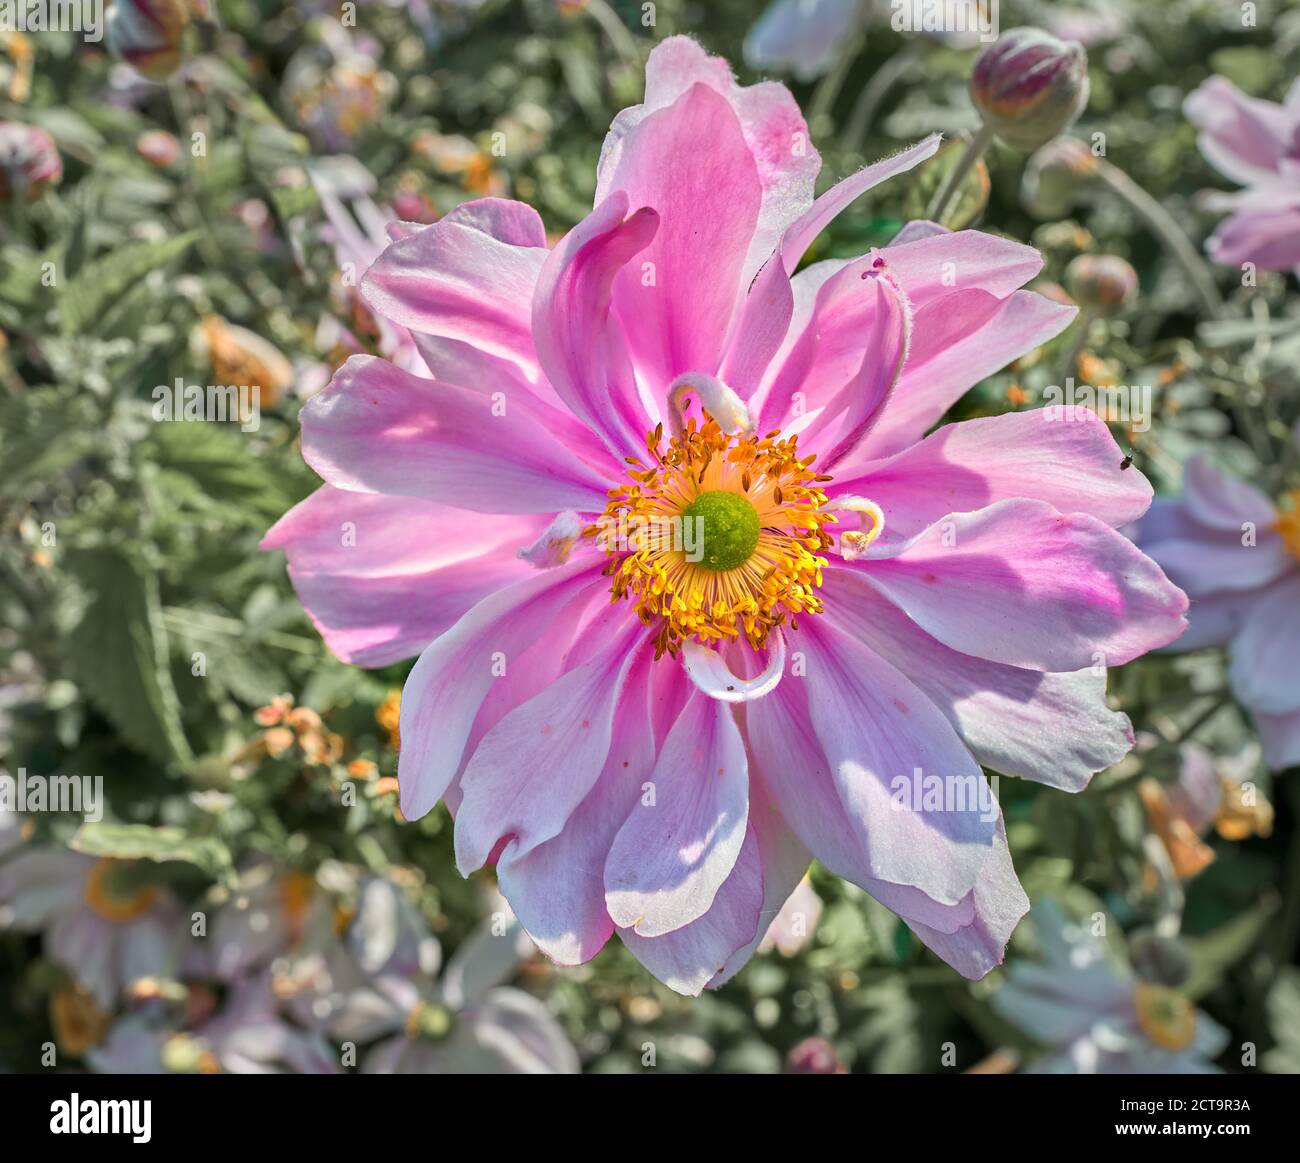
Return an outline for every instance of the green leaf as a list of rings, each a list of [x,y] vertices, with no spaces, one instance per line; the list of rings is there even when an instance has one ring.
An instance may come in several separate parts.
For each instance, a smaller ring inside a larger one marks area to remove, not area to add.
[[[238,521],[259,525],[282,514],[300,498],[284,487],[283,477],[273,473],[267,461],[255,457],[250,450],[249,438],[234,426],[223,427],[216,423],[164,423],[156,425],[144,449],[167,478],[182,475],[191,479],[198,488],[200,499]]]
[[[129,243],[87,264],[68,285],[62,298],[61,313],[65,332],[84,332],[99,323],[112,306],[141,279],[153,271],[175,260],[191,246],[198,236],[195,231],[161,240]]]
[[[1264,1069],[1272,1073],[1285,1074],[1300,1074],[1300,971],[1288,966],[1282,968],[1267,998],[1267,1007],[1270,1023],[1277,1045],[1263,1056],[1262,1063]]]
[[[87,855],[159,862],[181,862],[193,865],[217,879],[224,879],[233,867],[230,851],[218,837],[193,837],[181,826],[155,826],[101,822],[88,823],[81,826],[70,842],[70,847]]]
[[[1266,898],[1228,923],[1200,937],[1186,939],[1185,943],[1192,958],[1192,973],[1183,991],[1194,1000],[1203,997],[1218,985],[1227,969],[1245,957],[1255,946],[1276,911],[1277,903],[1274,898]]]
[[[180,704],[169,673],[167,639],[162,619],[156,577],[117,549],[76,550],[68,555],[68,566],[88,592],[89,600],[80,623],[70,642],[77,677],[88,698],[110,718],[129,742],[156,759],[186,766],[194,759],[181,726]]]

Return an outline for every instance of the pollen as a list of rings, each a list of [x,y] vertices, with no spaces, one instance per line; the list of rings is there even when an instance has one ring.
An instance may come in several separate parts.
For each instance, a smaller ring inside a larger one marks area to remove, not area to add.
[[[1280,535],[1287,550],[1296,558],[1300,560],[1300,490],[1293,490],[1286,494],[1286,499],[1289,503],[1287,507],[1280,509],[1273,528]]]
[[[813,471],[814,456],[799,457],[796,437],[728,435],[705,411],[702,423],[693,419],[665,445],[662,425],[647,436],[645,460],[630,459],[629,483],[612,489],[603,515],[583,532],[607,552],[612,601],[632,600],[639,620],[657,629],[656,653],[675,655],[689,638],[706,645],[743,638],[755,649],[762,648],[773,628],[824,609],[818,593],[832,540],[826,527],[836,522],[821,486],[830,479]]]
[[[83,896],[86,904],[98,915],[114,923],[125,924],[137,919],[148,911],[156,899],[157,891],[153,885],[133,883],[131,875],[134,862],[103,857],[90,867],[87,874]]]
[[[1186,996],[1166,986],[1139,981],[1135,989],[1134,1004],[1138,1026],[1151,1042],[1162,1048],[1173,1051],[1185,1049],[1194,1040],[1196,1021],[1195,1008]]]

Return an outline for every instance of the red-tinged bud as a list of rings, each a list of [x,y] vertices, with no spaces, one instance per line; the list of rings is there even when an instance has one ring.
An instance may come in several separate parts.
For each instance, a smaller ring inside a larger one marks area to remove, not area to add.
[[[1062,41],[1048,33],[1032,28],[1017,28],[1007,33],[980,54],[973,68],[970,85],[972,99],[984,119],[1001,140],[1017,148],[1034,149],[1071,126],[1087,104],[1089,90],[1086,52],[1079,43]]]
[[[832,1045],[824,1039],[817,1037],[809,1037],[791,1049],[787,1057],[786,1068],[788,1074],[847,1074],[847,1069],[839,1059]]]
[[[150,164],[161,169],[176,163],[181,154],[180,142],[174,134],[164,130],[152,130],[141,134],[136,141],[136,148],[139,155]]]
[[[62,161],[54,141],[45,130],[15,122],[0,122],[0,202],[15,199],[30,201],[36,199],[49,187],[58,183],[62,176]]]

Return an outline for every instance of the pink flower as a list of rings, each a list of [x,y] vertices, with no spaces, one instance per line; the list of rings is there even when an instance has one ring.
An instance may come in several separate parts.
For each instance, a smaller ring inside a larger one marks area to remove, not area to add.
[[[1218,194],[1209,202],[1213,209],[1232,211],[1207,242],[1207,252],[1216,261],[1232,266],[1248,262],[1267,270],[1300,269],[1300,80],[1293,84],[1282,105],[1246,96],[1227,79],[1214,75],[1188,96],[1184,105],[1185,116],[1201,131],[1198,141],[1202,154],[1221,174],[1247,188],[1236,194]]]
[[[44,129],[14,122],[0,121],[0,202],[16,199],[27,201],[35,200],[48,188],[59,183],[62,177],[62,161],[55,142]]]
[[[184,58],[182,42],[186,28],[194,18],[205,19],[208,14],[207,0],[116,0],[108,14],[108,43],[112,52],[130,65],[142,76],[152,81],[162,81],[177,71]]]
[[[897,911],[940,956],[972,978],[995,966],[1027,902],[1011,867],[1002,822],[979,765],[1074,790],[1132,746],[1129,722],[1104,704],[1104,664],[1120,664],[1179,635],[1186,599],[1116,528],[1143,513],[1151,496],[1099,420],[1056,421],[1033,411],[951,425],[921,437],[970,386],[1061,331],[1075,312],[1020,288],[1042,265],[1033,249],[991,236],[914,223],[883,251],[794,270],[823,227],[857,196],[935,153],[934,138],[851,176],[812,201],[819,160],[793,98],[779,83],[737,87],[726,64],[685,38],[669,38],[650,55],[645,103],[618,114],[600,155],[595,210],[552,249],[537,213],[519,202],[476,200],[390,245],[362,281],[370,307],[411,332],[434,377],[422,380],[378,358],[353,357],[303,410],[303,453],[327,484],[277,523],[263,544],[286,549],[297,591],[330,645],[344,660],[379,666],[420,652],[402,695],[401,810],[414,820],[444,798],[455,814],[457,862],[464,874],[495,861],[501,889],[533,940],[564,965],[589,960],[615,932],[658,978],[688,994],[726,979],[745,962],[814,856]],[[942,796],[958,786],[976,798],[956,806]],[[939,779],[939,803],[916,784]]]
[[[1177,500],[1159,499],[1135,531],[1138,542],[1187,593],[1191,600],[1189,631],[1175,646],[1179,651],[1226,645],[1230,654],[1229,682],[1236,697],[1254,715],[1266,761],[1276,770],[1300,763],[1300,686],[1295,679],[1295,660],[1300,651],[1300,494],[1291,493],[1289,507],[1279,510],[1253,486],[1225,476],[1199,456],[1186,464],[1183,496]]]

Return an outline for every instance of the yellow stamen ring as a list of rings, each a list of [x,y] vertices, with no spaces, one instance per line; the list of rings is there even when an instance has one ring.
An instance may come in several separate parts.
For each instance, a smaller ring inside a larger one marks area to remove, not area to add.
[[[1192,1043],[1195,1034],[1196,1020],[1195,1008],[1187,997],[1166,986],[1142,982],[1135,987],[1134,1002],[1138,1025],[1145,1035],[1156,1045],[1167,1050],[1176,1051],[1184,1049]]]
[[[83,900],[98,915],[112,922],[123,924],[136,920],[150,909],[157,898],[157,889],[149,884],[133,886],[123,880],[134,862],[105,858],[96,861],[88,871],[83,892]]]
[[[613,600],[634,600],[638,618],[649,627],[657,624],[656,653],[676,656],[684,641],[693,639],[705,645],[743,636],[760,650],[774,626],[823,609],[818,593],[831,539],[825,527],[836,522],[820,486],[830,478],[812,472],[813,456],[798,457],[797,436],[778,441],[778,431],[761,438],[751,433],[728,434],[706,410],[702,425],[693,418],[664,447],[662,424],[647,436],[647,462],[629,459],[631,483],[611,489],[606,509],[597,523],[585,530],[612,557],[606,569]]]

